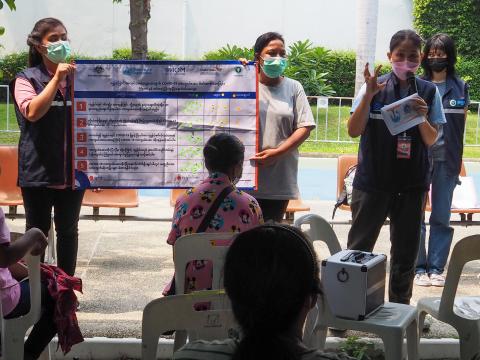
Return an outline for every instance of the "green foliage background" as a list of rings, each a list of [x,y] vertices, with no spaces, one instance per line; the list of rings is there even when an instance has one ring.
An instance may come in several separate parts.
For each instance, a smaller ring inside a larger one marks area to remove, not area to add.
[[[286,75],[301,82],[308,95],[316,95],[350,97],[354,95],[355,69],[355,53],[351,51],[332,51],[323,47],[315,46],[308,40],[295,42],[288,47],[288,65]],[[480,57],[459,57],[457,65],[458,75],[468,82],[470,86],[470,97],[474,100],[480,100]],[[6,55],[0,58],[0,83],[7,84],[20,71],[27,67],[28,52],[20,52]],[[236,60],[240,58],[253,59],[253,49],[231,45],[227,45],[219,49],[206,53],[202,58],[206,60]],[[106,58],[119,60],[131,58],[131,51],[128,47],[113,50],[112,56]],[[176,59],[173,55],[164,52],[150,50],[147,57],[151,60],[165,60]],[[389,63],[382,63],[382,74],[389,72],[391,68]],[[79,54],[75,54],[74,58],[83,59],[95,59],[95,58]]]
[[[414,7],[413,14],[415,27],[422,37],[426,38],[430,37],[436,33],[441,32],[449,34],[456,42],[459,54],[466,58],[476,58],[480,57],[480,0],[414,0]]]

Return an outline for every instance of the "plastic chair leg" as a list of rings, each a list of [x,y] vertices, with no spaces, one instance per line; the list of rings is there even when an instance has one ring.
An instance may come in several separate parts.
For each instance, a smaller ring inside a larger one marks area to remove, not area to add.
[[[311,344],[309,347],[317,349],[322,350],[325,348],[326,339],[328,330],[327,326],[319,325],[317,325],[313,331],[312,335],[311,336]]]
[[[51,360],[50,349],[51,344],[49,343],[38,359],[39,360]]]
[[[471,327],[463,331],[459,331],[460,345],[460,360],[475,360],[480,359],[480,335],[479,328]]]
[[[56,255],[55,234],[55,229],[53,217],[52,215],[51,220],[51,224],[50,229],[48,235],[48,246],[46,250],[46,263],[51,264],[55,264],[56,260]]]
[[[313,348],[314,337],[315,333],[315,326],[319,311],[317,306],[313,307],[308,314],[304,327],[303,342],[307,347],[309,347]]]
[[[414,320],[408,326],[406,330],[407,344],[407,348],[408,360],[414,360],[418,359],[418,350],[419,340],[417,322],[418,321]]]
[[[174,351],[176,351],[186,344],[187,340],[187,332],[182,330],[178,331],[175,331],[174,346]]]
[[[19,359],[23,359],[24,355],[24,338],[26,330],[23,326],[19,326],[15,327],[9,327],[8,331],[6,331],[6,335],[4,338],[6,344],[2,344],[2,359],[8,360]]]
[[[385,359],[392,360],[403,360],[403,337],[396,332],[390,332],[385,334],[381,337],[384,345]]]
[[[420,342],[420,338],[421,338],[423,332],[423,328],[425,320],[427,313],[423,311],[420,311],[418,315],[418,342]]]

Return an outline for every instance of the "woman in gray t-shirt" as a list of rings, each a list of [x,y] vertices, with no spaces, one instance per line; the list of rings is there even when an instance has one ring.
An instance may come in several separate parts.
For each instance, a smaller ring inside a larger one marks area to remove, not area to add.
[[[259,71],[259,88],[260,152],[250,159],[258,164],[258,190],[250,192],[258,201],[263,213],[265,220],[273,220],[279,222],[283,219],[289,199],[298,199],[299,193],[297,182],[298,158],[299,154],[298,148],[309,136],[310,132],[315,126],[314,118],[302,85],[297,81],[286,77],[282,75],[287,65],[284,39],[279,33],[269,32],[258,37],[254,46],[255,58]]]

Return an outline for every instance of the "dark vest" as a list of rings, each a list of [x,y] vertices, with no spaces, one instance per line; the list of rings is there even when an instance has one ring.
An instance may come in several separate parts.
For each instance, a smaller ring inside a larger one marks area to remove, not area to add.
[[[64,99],[59,89],[57,92],[50,108],[46,114],[36,122],[28,121],[20,112],[16,100],[14,101],[17,120],[20,129],[19,150],[18,183],[19,187],[36,187],[58,185],[72,185],[72,138],[70,85],[67,81],[67,90]],[[29,68],[17,74],[16,78],[24,78],[32,84],[37,94],[41,92],[52,78],[42,64],[36,67]],[[10,84],[10,90],[13,97],[15,93],[15,78]]]
[[[386,82],[386,87],[374,97],[370,105],[370,116],[360,140],[358,159],[358,165],[353,185],[357,189],[367,192],[403,192],[427,190],[429,185],[429,165],[428,148],[422,141],[420,132],[417,125],[405,132],[411,139],[411,159],[397,159],[397,138],[404,133],[395,136],[391,135],[382,118],[380,110],[383,106],[390,104],[400,99],[400,92],[398,80],[394,74],[390,73],[379,78],[379,82]],[[435,85],[422,79],[416,78],[418,93],[425,100],[430,110],[436,91]],[[411,88],[410,93],[415,92]]]
[[[463,139],[465,128],[465,113],[464,109],[468,106],[469,97],[468,96],[468,85],[462,80],[457,77],[452,77],[448,76],[446,80],[446,86],[445,93],[442,98],[442,102],[447,123],[443,125],[445,153],[445,159],[448,172],[450,176],[456,176],[460,173],[463,151]]]

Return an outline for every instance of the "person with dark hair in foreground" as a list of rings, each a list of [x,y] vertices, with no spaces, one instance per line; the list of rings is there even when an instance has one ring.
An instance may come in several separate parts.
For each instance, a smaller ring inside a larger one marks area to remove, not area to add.
[[[288,225],[266,224],[239,234],[230,247],[226,256],[224,270],[224,282],[226,293],[230,299],[234,316],[240,326],[242,335],[240,339],[227,339],[210,342],[200,340],[189,343],[174,354],[174,359],[183,360],[189,359],[230,360],[257,360],[273,359],[277,360],[352,359],[344,354],[327,353],[317,350],[307,348],[302,342],[303,326],[309,311],[323,295],[319,275],[318,262],[312,244],[299,229]]]
[[[177,238],[186,235],[199,232],[239,232],[244,231],[263,223],[262,212],[256,200],[251,196],[239,190],[235,186],[242,176],[244,157],[244,146],[238,138],[227,133],[219,133],[212,136],[205,145],[203,151],[205,162],[205,166],[209,172],[209,176],[196,187],[188,190],[177,200],[174,211],[172,226],[167,242],[173,246]],[[212,265],[210,260],[200,260],[189,264],[186,271],[185,288],[186,292],[211,288],[212,274]],[[173,295],[175,291],[171,283],[164,291],[164,295]],[[213,207],[213,211],[209,212]]]

